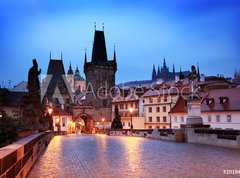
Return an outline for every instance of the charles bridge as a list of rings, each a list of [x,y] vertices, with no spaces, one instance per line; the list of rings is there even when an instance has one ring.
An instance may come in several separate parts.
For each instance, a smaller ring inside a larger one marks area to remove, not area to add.
[[[182,177],[186,175],[192,177],[196,176],[196,171],[199,177],[224,177],[224,171],[238,168],[240,156],[239,152],[240,144],[240,131],[234,130],[224,130],[192,128],[190,129],[180,129],[176,130],[172,129],[163,129],[123,130],[119,129],[111,130],[108,135],[101,134],[91,135],[84,134],[56,135],[50,131],[35,134],[20,140],[10,145],[0,149],[0,155],[1,177],[84,177],[151,177],[166,176],[171,177],[175,176]]]

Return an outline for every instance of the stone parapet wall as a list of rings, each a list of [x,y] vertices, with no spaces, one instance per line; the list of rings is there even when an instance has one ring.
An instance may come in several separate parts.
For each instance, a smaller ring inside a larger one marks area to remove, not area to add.
[[[224,147],[229,148],[240,149],[240,131],[238,130],[228,130],[222,129],[224,130],[216,129],[202,129],[190,128],[186,128],[185,130],[186,140],[187,142],[192,143],[197,143],[215,146]]]
[[[153,139],[166,140],[178,142],[183,142],[184,140],[184,131],[181,129],[142,129],[140,130],[136,129],[130,130],[132,129],[116,130],[112,129],[111,131],[110,129],[110,135],[115,136],[128,136],[143,137]]]
[[[45,132],[43,132],[31,135],[16,142],[0,149],[0,178],[15,177],[26,177],[30,170],[33,165],[41,153],[51,140],[53,136],[53,132],[49,131]]]

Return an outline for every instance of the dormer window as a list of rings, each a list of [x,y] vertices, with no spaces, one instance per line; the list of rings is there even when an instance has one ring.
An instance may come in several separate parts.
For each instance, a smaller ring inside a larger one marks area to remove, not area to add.
[[[219,97],[220,103],[221,104],[227,103],[229,100],[229,98],[227,97]]]
[[[213,104],[214,103],[214,99],[212,98],[207,98],[206,100],[206,104],[209,105]]]

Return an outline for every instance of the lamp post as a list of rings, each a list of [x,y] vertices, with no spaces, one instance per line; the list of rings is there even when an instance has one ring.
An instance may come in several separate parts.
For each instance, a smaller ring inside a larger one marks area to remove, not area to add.
[[[131,124],[130,128],[133,129],[132,118],[133,109],[132,106],[129,110],[131,117]]]
[[[103,127],[103,133],[105,133],[104,130],[105,132],[104,128],[105,130],[104,126],[104,123],[105,119],[103,118],[102,117]]]
[[[53,125],[52,112],[53,111],[52,107],[49,107],[47,110],[49,117],[49,130],[53,130]]]

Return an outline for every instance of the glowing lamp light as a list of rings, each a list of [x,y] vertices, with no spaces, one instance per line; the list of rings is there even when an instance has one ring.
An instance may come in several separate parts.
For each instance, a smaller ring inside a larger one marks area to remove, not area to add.
[[[56,118],[56,122],[59,123],[60,119],[58,118]]]
[[[104,120],[106,119],[102,118],[102,122],[106,121]]]
[[[132,106],[129,110],[131,114],[133,113],[133,109]]]
[[[52,108],[48,108],[48,112],[51,116],[53,109]]]

